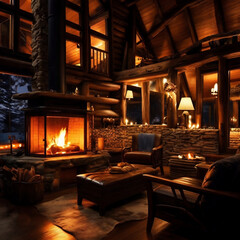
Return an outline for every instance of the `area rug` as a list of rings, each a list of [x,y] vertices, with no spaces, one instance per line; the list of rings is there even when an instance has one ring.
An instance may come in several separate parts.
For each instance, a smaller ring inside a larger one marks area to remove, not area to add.
[[[147,218],[147,201],[146,194],[142,194],[128,202],[112,208],[107,211],[104,216],[100,216],[95,205],[87,203],[86,206],[83,201],[83,206],[77,206],[77,194],[67,194],[50,201],[39,204],[36,206],[40,213],[44,215],[54,224],[58,226],[67,232],[73,235],[76,239],[81,240],[99,240],[106,236],[110,232],[112,231],[117,224],[133,220],[141,220]]]

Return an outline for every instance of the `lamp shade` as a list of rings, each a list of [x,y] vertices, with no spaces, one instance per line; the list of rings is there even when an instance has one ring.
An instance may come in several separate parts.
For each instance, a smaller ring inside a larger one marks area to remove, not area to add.
[[[192,101],[190,97],[182,97],[179,105],[178,110],[185,110],[183,111],[187,110],[186,111],[190,110],[194,110],[194,107]]]
[[[132,99],[133,97],[133,91],[131,90],[127,90],[126,97],[128,99]]]

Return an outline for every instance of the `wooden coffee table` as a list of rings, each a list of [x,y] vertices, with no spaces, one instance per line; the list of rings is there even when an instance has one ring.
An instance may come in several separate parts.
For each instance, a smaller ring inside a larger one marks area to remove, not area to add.
[[[99,211],[100,215],[104,215],[106,207],[110,205],[115,202],[125,199],[142,192],[142,191],[146,190],[146,185],[144,179],[142,175],[147,174],[157,175],[158,171],[151,167],[146,165],[134,164],[136,170],[126,173],[116,174],[112,174],[107,171],[98,172],[81,174],[77,175],[78,202],[78,206],[82,204],[82,199],[85,198],[91,201],[96,203],[99,207]]]

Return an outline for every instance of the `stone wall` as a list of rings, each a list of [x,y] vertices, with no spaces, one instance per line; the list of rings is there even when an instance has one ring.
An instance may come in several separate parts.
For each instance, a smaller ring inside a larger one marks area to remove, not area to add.
[[[32,29],[32,65],[34,69],[34,74],[32,82],[32,86],[33,90],[48,90],[48,34],[48,0],[32,0],[31,5],[34,19]]]
[[[229,143],[230,148],[238,148],[240,143],[240,128],[231,128],[230,135],[230,145]]]
[[[218,135],[218,130],[214,129],[195,129],[191,130],[185,129],[170,129],[160,125],[135,125],[133,126],[119,126],[110,128],[98,129],[94,129],[94,137],[97,143],[97,138],[102,137],[104,138],[104,142],[105,148],[112,148],[127,147],[131,146],[132,140],[131,135],[139,133],[158,133],[162,134],[163,138],[163,156],[165,164],[167,163],[169,158],[171,155],[187,153],[190,152],[198,154],[219,154]]]

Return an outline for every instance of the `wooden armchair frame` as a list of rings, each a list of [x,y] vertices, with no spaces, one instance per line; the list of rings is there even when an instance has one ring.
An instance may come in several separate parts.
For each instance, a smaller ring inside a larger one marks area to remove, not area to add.
[[[230,199],[233,200],[240,201],[240,192],[232,192],[216,190],[201,187],[196,185],[184,183],[179,180],[180,179],[171,180],[152,175],[144,174],[144,177],[146,181],[147,186],[148,206],[147,232],[150,234],[155,217],[160,217],[155,214],[157,208],[167,211],[171,212],[173,215],[182,217],[184,215],[190,217],[193,221],[199,225],[202,230],[206,230],[205,225],[190,209],[190,203],[187,199],[183,190],[199,194],[194,204],[198,207],[203,196],[212,196]],[[171,188],[175,201],[179,201],[179,196],[183,203],[181,206],[177,205],[168,205],[159,203],[155,201],[153,191],[154,191],[153,187],[153,183],[162,184]],[[176,190],[179,190],[180,195],[176,195]],[[166,221],[171,221],[171,218]]]

